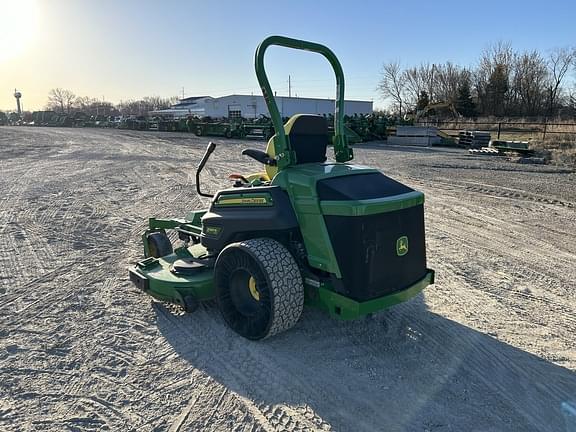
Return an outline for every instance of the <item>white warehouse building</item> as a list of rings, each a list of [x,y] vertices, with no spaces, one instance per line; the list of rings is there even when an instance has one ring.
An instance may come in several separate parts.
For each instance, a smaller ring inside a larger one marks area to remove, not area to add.
[[[176,118],[194,115],[201,117],[224,118],[230,117],[257,118],[263,115],[270,116],[263,96],[243,95],[228,95],[230,96],[216,97],[204,96],[184,98],[170,108],[151,112],[150,115],[168,115]],[[326,115],[334,113],[335,103],[334,99],[307,98],[276,96],[275,99],[282,117],[288,117],[300,113]],[[344,105],[345,109],[345,115],[364,114],[371,114],[373,110],[373,101],[360,101],[346,100]]]

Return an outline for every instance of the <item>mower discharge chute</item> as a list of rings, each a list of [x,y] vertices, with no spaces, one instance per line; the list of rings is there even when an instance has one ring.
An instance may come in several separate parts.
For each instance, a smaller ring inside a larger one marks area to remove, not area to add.
[[[354,157],[344,131],[344,78],[340,63],[332,51],[323,45],[279,36],[270,36],[257,47],[255,59],[256,72],[276,133],[269,141],[266,151],[248,149],[241,152],[263,164],[265,172],[251,176],[231,175],[235,186],[217,192],[214,196],[200,191],[199,174],[216,146],[211,142],[198,167],[195,184],[200,195],[213,197],[209,208],[192,212],[182,219],[151,219],[143,237],[145,258],[130,269],[130,277],[137,287],[158,299],[176,303],[192,312],[201,301],[215,299],[227,324],[236,332],[249,339],[261,339],[291,328],[298,320],[305,304],[323,309],[337,319],[353,319],[410,299],[434,281],[434,272],[426,267],[423,194],[382,174],[378,170],[348,163]],[[272,45],[321,53],[334,68],[337,90],[333,140],[335,162],[326,162],[326,151],[329,144],[328,124],[323,116],[304,114],[294,115],[284,126],[264,69],[264,53]],[[175,230],[183,243],[174,249],[165,230]]]

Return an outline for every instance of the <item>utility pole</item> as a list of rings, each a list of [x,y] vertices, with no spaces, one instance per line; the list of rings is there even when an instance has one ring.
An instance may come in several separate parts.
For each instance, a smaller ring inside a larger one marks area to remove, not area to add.
[[[182,90],[182,99],[186,98],[185,97],[185,89],[183,85]]]
[[[288,86],[289,94],[289,98],[291,98],[291,77],[289,74],[288,81]]]

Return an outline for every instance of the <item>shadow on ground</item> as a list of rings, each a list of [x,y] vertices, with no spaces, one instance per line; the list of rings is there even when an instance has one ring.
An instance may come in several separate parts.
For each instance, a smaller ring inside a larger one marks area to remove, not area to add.
[[[422,295],[414,300],[378,314],[370,319],[348,322],[335,321],[318,311],[306,309],[301,321],[294,329],[265,341],[251,342],[236,335],[226,327],[214,305],[204,305],[196,314],[179,316],[171,314],[161,303],[154,306],[160,330],[179,355],[195,368],[203,371],[231,390],[251,399],[258,407],[282,404],[293,408],[306,405],[336,430],[375,430],[494,431],[511,430],[566,431],[561,409],[561,403],[576,398],[576,374],[487,335],[428,311]]]

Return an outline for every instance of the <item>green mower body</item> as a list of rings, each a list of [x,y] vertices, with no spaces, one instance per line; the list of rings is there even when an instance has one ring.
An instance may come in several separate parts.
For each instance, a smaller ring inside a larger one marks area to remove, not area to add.
[[[426,266],[423,194],[386,176],[377,170],[352,164],[353,153],[348,144],[343,122],[344,79],[340,65],[334,54],[322,45],[272,35],[259,46],[256,53],[256,72],[269,109],[276,133],[269,141],[267,151],[247,150],[242,152],[264,164],[267,172],[251,177],[235,176],[234,187],[218,191],[213,197],[209,209],[192,212],[182,219],[151,219],[143,237],[145,258],[130,269],[130,277],[137,287],[158,299],[178,303],[191,312],[203,300],[216,299],[226,321],[236,332],[250,339],[261,339],[291,327],[298,320],[304,304],[319,307],[337,319],[354,319],[410,299],[434,281],[434,272]],[[318,52],[328,59],[336,72],[337,94],[333,137],[330,142],[326,118],[315,115],[296,115],[283,125],[264,70],[264,52],[270,44]],[[215,146],[211,143],[198,168],[196,187],[200,195],[199,174]],[[182,242],[175,250],[166,230],[175,230]],[[335,162],[326,161],[326,151],[329,144],[334,146]]]

